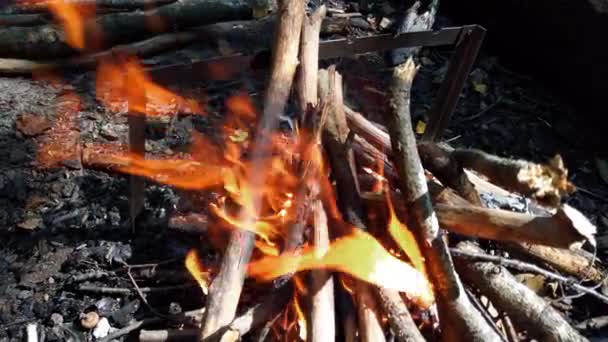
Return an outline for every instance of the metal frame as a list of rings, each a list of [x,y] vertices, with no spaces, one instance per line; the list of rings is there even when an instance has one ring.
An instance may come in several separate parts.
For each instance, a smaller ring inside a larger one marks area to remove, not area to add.
[[[409,32],[396,35],[386,34],[350,39],[325,40],[320,42],[319,59],[326,59],[351,56],[356,54],[392,50],[398,48],[440,46],[454,45],[454,53],[450,60],[446,76],[431,107],[426,131],[423,136],[424,140],[431,141],[439,139],[449,122],[472,67],[477,57],[486,32],[484,28],[478,25],[469,25],[431,31]],[[208,80],[225,80],[234,79],[253,69],[261,69],[269,67],[271,62],[271,54],[268,49],[253,55],[237,55],[207,59],[191,63],[161,66],[146,69],[152,78],[160,82]],[[146,119],[144,115],[137,113],[130,113],[133,118],[128,120],[130,151],[144,155]],[[132,192],[141,191],[143,179],[133,176],[130,181],[131,196],[143,196]],[[136,216],[142,209],[143,201],[135,201],[131,208],[132,215]],[[216,71],[222,69],[221,75]]]

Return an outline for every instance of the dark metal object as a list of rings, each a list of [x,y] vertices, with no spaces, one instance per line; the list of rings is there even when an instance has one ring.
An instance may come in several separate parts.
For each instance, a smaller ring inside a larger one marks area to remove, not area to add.
[[[341,39],[322,41],[319,45],[319,59],[327,59],[379,51],[386,51],[401,48],[457,45],[452,58],[444,81],[431,108],[429,121],[423,140],[434,140],[439,138],[449,121],[472,66],[475,61],[486,32],[482,26],[470,25],[431,31],[408,32],[395,35],[386,34],[350,39]],[[254,55],[237,55],[220,57],[189,63],[147,68],[147,72],[156,80],[161,82],[213,80],[229,80],[237,78],[242,74],[254,70],[266,69],[271,63],[271,53],[268,48]],[[130,102],[129,107],[129,141],[130,151],[143,157],[145,146],[145,131],[146,119],[143,113],[134,112]],[[131,176],[130,208],[132,223],[143,207],[144,180],[136,176]],[[134,102],[145,107],[145,93],[135,95]],[[129,84],[130,89],[142,88],[136,84]]]
[[[131,90],[128,100],[129,152],[142,158],[145,158],[145,140],[146,118],[144,113],[147,101],[145,89],[138,82],[135,78],[127,76],[125,84]],[[131,175],[129,179],[129,212],[132,230],[135,231],[135,220],[143,209],[145,189],[145,179],[135,175]],[[125,75],[129,75],[128,71]]]
[[[463,27],[462,34],[458,41],[445,78],[430,110],[429,119],[426,130],[423,136],[423,140],[434,141],[440,138],[447,125],[456,106],[460,95],[477,56],[486,32],[482,27],[478,26]]]
[[[348,39],[340,39],[321,41],[319,45],[319,59],[327,59],[379,51],[386,51],[401,48],[424,46],[440,46],[456,44],[465,33],[473,31],[486,31],[479,26],[468,26],[448,28],[432,31],[409,32],[396,35],[386,34]],[[240,55],[213,58],[186,64],[178,64],[148,68],[147,70],[153,78],[159,81],[190,80],[228,80],[236,78],[242,73],[252,70],[264,69],[270,66],[271,58],[270,50],[265,49],[252,56]]]

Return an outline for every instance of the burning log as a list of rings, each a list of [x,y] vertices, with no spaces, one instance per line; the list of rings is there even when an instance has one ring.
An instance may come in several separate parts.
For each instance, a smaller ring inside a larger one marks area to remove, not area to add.
[[[434,284],[443,335],[445,340],[452,341],[462,340],[479,341],[500,341],[501,337],[487,324],[482,316],[472,305],[467,297],[462,284],[454,268],[448,248],[439,228],[439,223],[434,213],[419,156],[416,147],[416,142],[410,116],[410,90],[417,68],[410,58],[406,63],[395,68],[390,89],[389,116],[389,127],[396,169],[399,173],[401,189],[404,195],[409,215],[408,226],[412,228],[424,257],[429,276]]]
[[[491,300],[495,306],[509,315],[516,325],[527,330],[533,337],[546,341],[588,341],[582,336],[552,307],[509,273],[505,268],[488,262],[473,262],[456,256],[455,260],[460,274],[468,283],[472,284]],[[478,253],[482,250],[470,243],[459,243],[458,248],[464,251],[469,251]]]
[[[296,69],[300,35],[304,13],[304,3],[300,0],[285,0],[279,2],[279,11],[280,15],[277,27],[273,53],[272,67],[269,84],[265,94],[263,115],[259,124],[260,129],[258,139],[254,144],[252,155],[253,162],[262,165],[254,165],[255,170],[265,170],[263,161],[256,161],[268,144],[268,132],[274,128],[277,122],[278,114],[283,111],[288,98]],[[233,233],[224,254],[219,272],[211,284],[207,307],[200,335],[200,340],[205,340],[232,321],[235,315],[249,261],[253,250],[255,237],[253,232],[237,230]],[[254,188],[264,183],[265,174],[261,171],[256,171],[249,183]],[[254,194],[251,204],[256,214],[259,210],[260,194]],[[245,222],[252,224],[255,218],[249,217],[247,209],[241,211]]]
[[[333,277],[329,271],[323,270],[315,270],[311,272],[311,290],[312,295],[311,304],[310,341],[328,341],[335,340],[335,329],[334,284]],[[327,217],[322,204],[321,200],[315,200],[313,205],[314,221],[313,242],[318,253],[325,253],[329,248],[329,236],[327,224]]]
[[[327,151],[339,192],[338,202],[340,209],[347,221],[360,228],[365,230],[365,226],[359,191],[359,186],[357,180],[352,151],[346,141],[348,134],[348,129],[345,115],[344,117],[340,77],[335,71],[330,69],[328,72],[320,71],[320,83],[321,95],[326,94],[330,97],[332,108],[330,116],[331,120],[325,133],[324,145]],[[393,290],[383,289],[376,289],[377,298],[389,315],[389,320],[401,341],[411,338],[416,341],[424,340],[413,321],[399,294]],[[379,327],[375,299],[370,296],[370,287],[359,282],[355,288],[358,307],[360,326],[364,340],[372,341],[384,340],[384,335]],[[332,83],[332,76],[336,78]]]
[[[305,116],[309,111],[310,106],[318,108],[318,54],[321,24],[326,12],[326,7],[322,5],[309,16],[304,18],[301,36],[300,55],[301,63],[298,78],[298,99],[300,110],[304,120],[313,121]],[[310,335],[310,341],[326,341],[335,340],[334,276],[327,270],[313,270],[310,274],[311,311],[308,331]],[[330,241],[326,215],[322,202],[318,197],[318,182],[312,185],[313,200],[311,204],[313,215],[313,244],[317,253],[325,253],[329,248]],[[313,133],[313,137],[315,146],[320,143],[320,136],[326,120],[327,112],[323,110],[319,123]],[[315,164],[316,174],[320,174],[319,166]],[[300,223],[305,224],[306,220]]]
[[[332,172],[337,182],[338,191],[339,195],[337,199],[339,208],[346,221],[359,228],[364,227],[363,211],[358,196],[358,185],[354,177],[356,173],[352,151],[347,146],[346,141],[348,134],[348,129],[342,109],[343,105],[341,76],[333,68],[329,70],[319,70],[319,93],[321,99],[328,102],[329,112],[323,135],[323,145],[327,153]],[[371,287],[365,283],[357,281],[355,287],[355,291],[360,333],[364,341],[384,341],[385,339],[378,315],[377,304],[374,297],[370,293]]]

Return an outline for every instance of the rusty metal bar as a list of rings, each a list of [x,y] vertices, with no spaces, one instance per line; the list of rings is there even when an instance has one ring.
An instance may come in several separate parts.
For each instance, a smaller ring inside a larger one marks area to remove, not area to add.
[[[485,36],[486,30],[480,26],[474,25],[464,27],[449,65],[446,76],[431,107],[427,127],[423,136],[423,140],[432,141],[440,139],[449,122],[458,102],[459,97],[465,85],[467,78],[476,59],[482,43]]]
[[[127,98],[128,104],[128,124],[129,132],[128,136],[129,148],[129,153],[145,159],[145,139],[146,121],[145,110],[147,101],[145,88],[133,77],[128,76],[135,74],[125,69],[125,94],[130,94]],[[132,230],[135,231],[135,220],[143,209],[144,204],[145,186],[145,179],[139,176],[131,175],[129,178],[129,212]]]

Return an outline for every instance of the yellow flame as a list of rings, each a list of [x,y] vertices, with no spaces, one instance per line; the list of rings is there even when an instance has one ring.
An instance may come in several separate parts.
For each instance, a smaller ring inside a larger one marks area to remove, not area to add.
[[[187,269],[200,286],[204,294],[206,295],[208,294],[209,278],[210,275],[208,271],[205,270],[199,258],[198,253],[195,249],[191,249],[187,254],[185,260],[185,265]]]
[[[353,229],[351,234],[334,241],[327,252],[322,255],[318,255],[313,248],[308,248],[301,254],[286,254],[276,257],[265,257],[251,263],[249,269],[249,275],[260,280],[267,281],[294,272],[316,269],[328,269],[349,274],[359,279],[378,286],[396,290],[404,293],[425,307],[430,306],[434,301],[431,285],[423,274],[408,264],[391,255],[377,240],[367,233]]]

